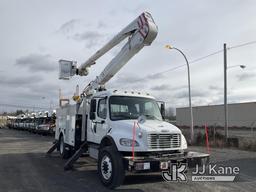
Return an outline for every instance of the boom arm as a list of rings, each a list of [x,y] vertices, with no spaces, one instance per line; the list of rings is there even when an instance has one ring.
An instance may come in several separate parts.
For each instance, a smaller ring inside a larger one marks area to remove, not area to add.
[[[157,27],[152,17],[148,12],[144,12],[137,18],[121,31],[111,40],[99,50],[85,62],[76,70],[76,74],[83,76],[88,75],[88,68],[96,63],[96,60],[102,56],[107,52],[117,45],[126,38],[128,37],[128,42],[124,45],[120,51],[110,62],[99,76],[97,76],[95,80],[91,82],[87,85],[83,91],[83,95],[91,95],[90,91],[96,90],[102,87],[137,53],[141,50],[144,46],[149,45],[153,42],[157,35]]]

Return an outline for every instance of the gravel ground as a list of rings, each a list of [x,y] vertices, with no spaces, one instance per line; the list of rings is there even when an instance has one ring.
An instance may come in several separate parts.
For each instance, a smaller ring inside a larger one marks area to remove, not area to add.
[[[53,153],[50,157],[46,157],[45,153],[50,147],[54,137],[41,136],[23,131],[4,129],[0,129],[0,192],[66,192],[73,191],[78,192],[83,191],[109,191],[102,186],[97,177],[96,163],[89,158],[82,157],[75,165],[74,170],[68,171],[63,171],[64,160],[60,159],[57,152]],[[208,191],[255,191],[256,185],[256,152],[251,152],[232,149],[216,149],[211,149],[211,163],[218,163],[219,165],[240,166],[240,173],[234,182],[195,182],[189,181],[185,183],[165,182],[159,174],[128,175],[125,180],[124,184],[115,190],[118,191],[193,191]],[[205,152],[205,149],[201,147],[191,147],[189,150]],[[190,173],[187,174],[189,178]]]

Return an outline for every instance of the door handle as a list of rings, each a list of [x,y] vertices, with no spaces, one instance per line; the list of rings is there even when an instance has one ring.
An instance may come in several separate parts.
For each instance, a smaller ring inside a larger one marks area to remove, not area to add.
[[[104,124],[105,122],[105,120],[101,120],[103,121],[94,121],[95,124]]]
[[[97,127],[96,122],[93,126],[93,130],[95,134],[96,133],[96,129]]]

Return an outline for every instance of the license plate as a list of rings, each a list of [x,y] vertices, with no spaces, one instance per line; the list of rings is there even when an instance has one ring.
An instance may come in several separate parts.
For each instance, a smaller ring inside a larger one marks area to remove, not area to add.
[[[150,163],[148,162],[146,163],[144,163],[144,170],[146,170],[150,169]]]

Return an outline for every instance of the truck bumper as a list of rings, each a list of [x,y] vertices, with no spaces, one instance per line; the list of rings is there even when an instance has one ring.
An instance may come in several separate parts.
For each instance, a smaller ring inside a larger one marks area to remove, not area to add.
[[[124,162],[126,170],[133,172],[156,172],[163,171],[169,169],[171,164],[187,163],[188,167],[188,168],[192,168],[196,166],[196,165],[201,166],[209,163],[209,161],[210,155],[205,153],[195,152],[186,152],[183,154],[172,154],[168,156],[162,157],[135,157],[133,158],[129,156],[124,157]]]

